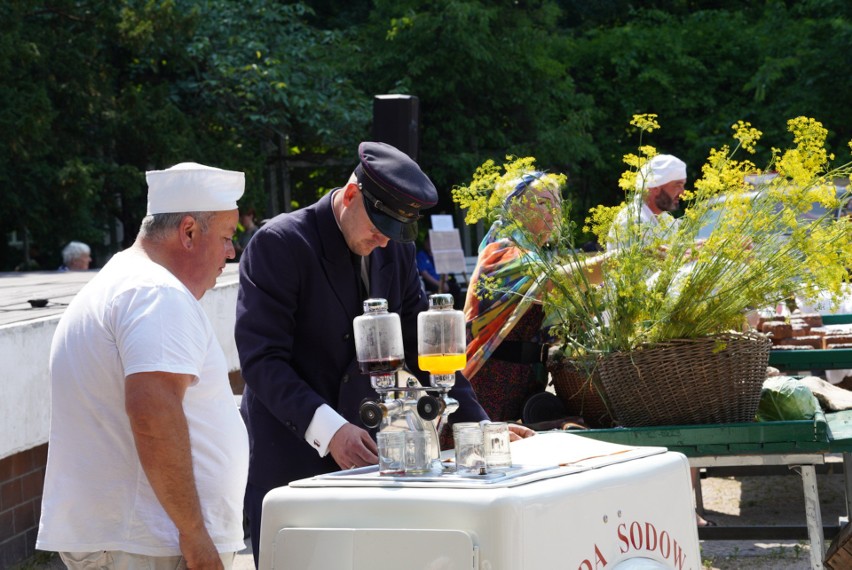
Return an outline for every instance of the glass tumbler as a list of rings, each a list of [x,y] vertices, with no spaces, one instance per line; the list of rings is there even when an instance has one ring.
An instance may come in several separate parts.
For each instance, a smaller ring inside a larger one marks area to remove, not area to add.
[[[406,474],[421,474],[429,472],[431,465],[431,459],[429,442],[429,438],[427,432],[421,431],[406,431],[405,434],[406,441],[405,446],[405,470]]]
[[[478,424],[470,426],[462,426],[458,427],[454,430],[456,473],[462,475],[477,475],[484,474],[486,467],[483,434],[482,430]]]
[[[405,463],[406,433],[403,431],[382,431],[377,434],[377,440],[379,459],[379,471],[380,475],[400,475],[405,473]]]
[[[480,422],[459,422],[452,425],[453,433],[453,437],[455,441],[457,433],[462,430],[476,428],[480,427]]]
[[[488,468],[500,468],[511,467],[512,463],[510,445],[510,439],[508,423],[504,422],[489,422],[482,425],[485,459]]]

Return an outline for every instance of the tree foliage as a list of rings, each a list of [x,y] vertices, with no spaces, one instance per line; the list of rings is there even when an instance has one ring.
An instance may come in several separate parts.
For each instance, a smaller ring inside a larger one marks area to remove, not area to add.
[[[829,147],[840,155],[852,134],[852,109],[844,102],[852,84],[845,62],[852,47],[852,5],[842,0],[767,0],[745,4],[728,0],[602,0],[594,3],[575,0],[320,0],[309,2],[278,0],[51,0],[8,0],[0,5],[0,176],[5,200],[0,216],[0,269],[9,270],[31,259],[44,269],[59,266],[59,249],[72,238],[92,243],[98,262],[132,242],[145,209],[145,171],[189,160],[247,171],[247,192],[240,205],[255,207],[263,217],[289,207],[306,205],[345,180],[355,161],[355,145],[369,136],[371,99],[379,93],[408,93],[421,100],[420,161],[443,195],[439,209],[450,210],[449,189],[467,181],[475,166],[490,158],[534,155],[542,168],[566,173],[577,212],[622,199],[616,183],[623,155],[635,141],[625,127],[633,113],[658,113],[663,127],[651,143],[688,161],[691,179],[711,148],[722,143],[735,120],[746,119],[762,130],[768,146],[786,146],[785,120],[798,115],[812,116],[830,128]]]
[[[422,163],[449,206],[449,191],[486,158],[505,159],[506,154],[535,154],[543,166],[568,171],[576,161],[593,158],[596,154],[589,131],[590,97],[577,94],[565,62],[558,58],[562,39],[556,26],[558,10],[551,1],[511,2],[383,0],[375,2],[365,49],[375,54],[365,67],[363,80],[390,93],[415,93],[421,100],[422,128]]]

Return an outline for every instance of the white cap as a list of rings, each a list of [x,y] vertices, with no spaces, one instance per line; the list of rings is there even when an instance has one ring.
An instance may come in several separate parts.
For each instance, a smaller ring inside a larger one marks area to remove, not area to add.
[[[658,187],[675,180],[686,180],[686,164],[679,159],[671,155],[660,154],[654,157],[641,167],[636,182],[637,189]]]
[[[148,185],[147,215],[166,213],[237,210],[237,200],[243,195],[245,186],[245,176],[243,172],[225,170],[190,162],[178,164],[167,169],[145,172]]]

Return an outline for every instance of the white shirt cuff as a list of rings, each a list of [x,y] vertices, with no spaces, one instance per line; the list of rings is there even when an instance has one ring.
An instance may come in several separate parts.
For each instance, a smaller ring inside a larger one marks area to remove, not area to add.
[[[305,437],[306,442],[317,450],[321,458],[327,455],[330,441],[339,428],[348,422],[327,404],[323,404],[316,411],[306,432]]]

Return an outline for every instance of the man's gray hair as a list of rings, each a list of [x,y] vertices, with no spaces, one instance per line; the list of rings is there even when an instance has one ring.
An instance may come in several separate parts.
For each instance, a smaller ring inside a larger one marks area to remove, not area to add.
[[[62,249],[62,256],[64,265],[68,266],[75,260],[85,255],[90,255],[91,253],[90,247],[85,243],[77,241],[71,241]]]
[[[162,239],[172,230],[178,228],[182,219],[186,216],[190,216],[194,218],[199,225],[202,232],[207,232],[210,220],[214,217],[215,212],[205,212],[196,212],[162,213],[149,215],[142,219],[140,230],[140,235],[145,238],[155,241]]]

